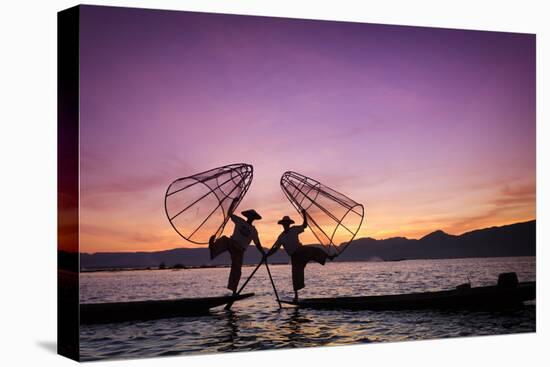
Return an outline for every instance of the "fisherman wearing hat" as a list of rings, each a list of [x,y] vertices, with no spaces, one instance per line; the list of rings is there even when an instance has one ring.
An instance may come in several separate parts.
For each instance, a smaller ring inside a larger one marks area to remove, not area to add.
[[[295,300],[298,300],[298,290],[305,288],[304,279],[304,273],[307,263],[313,260],[324,266],[326,259],[332,260],[337,255],[329,255],[321,248],[314,246],[305,246],[300,243],[299,236],[308,226],[306,211],[302,209],[303,225],[290,226],[295,223],[289,216],[285,216],[277,223],[283,226],[284,229],[277,239],[271,250],[265,256],[270,256],[279,249],[282,245],[287,253],[291,257],[292,275],[293,286],[295,295]]]
[[[244,257],[244,253],[248,248],[251,241],[253,241],[259,251],[265,256],[265,252],[261,245],[256,228],[252,224],[254,220],[259,220],[263,218],[254,210],[250,209],[240,213],[247,218],[246,222],[243,218],[233,214],[230,217],[234,224],[234,229],[231,237],[223,236],[216,240],[215,235],[211,236],[209,241],[210,257],[213,259],[222,253],[228,251],[231,257],[231,268],[227,288],[233,291],[233,294],[236,294],[238,285],[241,277],[241,270]],[[232,212],[236,202],[234,201],[229,211]]]

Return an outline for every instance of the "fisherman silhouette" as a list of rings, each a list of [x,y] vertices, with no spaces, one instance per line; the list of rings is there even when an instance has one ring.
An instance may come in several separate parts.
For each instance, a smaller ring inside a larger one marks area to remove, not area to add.
[[[246,221],[237,215],[231,214],[230,218],[234,224],[234,230],[231,237],[223,236],[216,240],[214,235],[210,237],[209,242],[210,258],[213,259],[225,251],[229,252],[231,259],[231,268],[229,276],[227,288],[231,290],[235,296],[241,276],[241,269],[243,264],[244,254],[252,240],[259,251],[265,256],[265,252],[261,245],[256,228],[252,224],[254,220],[259,220],[263,218],[254,210],[250,209],[240,213],[248,219]],[[228,212],[232,213],[239,199],[235,199],[232,203]]]
[[[306,265],[310,261],[315,261],[324,266],[326,259],[333,260],[337,255],[329,255],[321,248],[314,246],[305,246],[300,243],[299,236],[308,226],[306,211],[302,209],[303,225],[290,226],[295,223],[289,216],[285,216],[277,223],[283,226],[284,230],[278,237],[272,248],[266,255],[268,257],[277,251],[282,245],[287,253],[291,257],[292,279],[295,297],[293,298],[298,301],[298,291],[305,287],[304,280],[304,273]]]

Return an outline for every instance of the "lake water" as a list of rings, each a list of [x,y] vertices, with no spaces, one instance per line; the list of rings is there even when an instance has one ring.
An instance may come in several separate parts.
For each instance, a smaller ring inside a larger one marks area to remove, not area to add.
[[[255,292],[256,296],[233,304],[232,310],[214,309],[208,316],[175,318],[159,320],[98,325],[83,325],[80,330],[81,342],[81,356],[83,360],[147,357],[197,353],[216,353],[220,352],[337,345],[515,333],[535,332],[535,302],[528,303],[522,310],[491,312],[444,311],[335,311],[288,308],[279,309],[266,271],[263,266],[246,287],[245,292]],[[324,267],[317,264],[309,264],[306,270],[306,288],[300,292],[300,297],[373,295],[450,289],[469,280],[473,286],[494,285],[499,273],[513,271],[517,273],[520,281],[535,281],[535,257],[439,260],[417,260],[394,262],[327,263]],[[225,288],[229,268],[135,271],[83,273],[80,277],[80,303],[91,303],[226,295],[230,293]],[[281,298],[292,298],[292,290],[289,265],[271,265],[270,269]],[[254,268],[246,266],[243,270],[242,283]]]

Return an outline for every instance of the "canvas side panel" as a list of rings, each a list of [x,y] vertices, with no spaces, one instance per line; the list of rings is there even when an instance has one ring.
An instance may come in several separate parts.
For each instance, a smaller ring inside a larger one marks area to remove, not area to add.
[[[58,13],[58,316],[58,353],[72,359],[79,360],[79,222],[79,81],[79,7],[74,7]]]

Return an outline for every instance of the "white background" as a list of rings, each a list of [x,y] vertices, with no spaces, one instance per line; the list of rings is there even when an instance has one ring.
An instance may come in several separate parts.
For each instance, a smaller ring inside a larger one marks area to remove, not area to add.
[[[0,160],[0,246],[1,295],[0,312],[0,360],[4,366],[21,365],[68,365],[75,363],[55,354],[56,330],[56,12],[76,4],[72,1],[4,1],[0,7]],[[222,354],[205,356],[178,357],[94,363],[94,365],[155,366],[209,366],[223,364],[229,366],[271,366],[303,364],[325,366],[346,365],[465,366],[469,365],[536,366],[549,363],[549,323],[548,290],[542,290],[548,280],[549,198],[549,104],[550,33],[543,1],[426,1],[418,0],[365,2],[327,1],[211,1],[93,1],[98,4],[321,19],[350,20],[362,22],[537,33],[537,264],[537,333],[528,335],[466,338],[457,339],[264,352]]]

